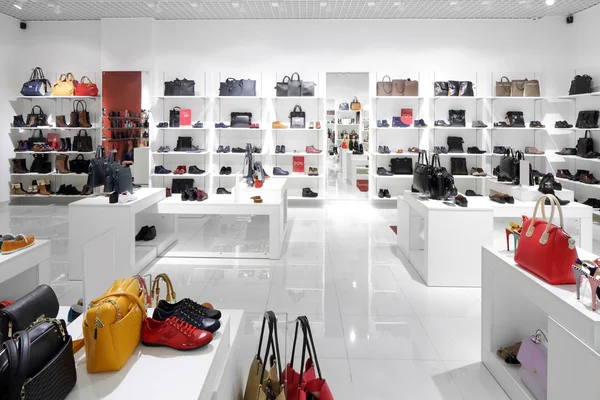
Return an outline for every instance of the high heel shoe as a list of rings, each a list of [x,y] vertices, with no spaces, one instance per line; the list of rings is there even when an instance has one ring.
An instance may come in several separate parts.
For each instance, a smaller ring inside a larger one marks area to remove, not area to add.
[[[581,278],[583,277],[587,278],[591,288],[592,306],[592,311],[596,311],[597,298],[599,297],[600,275],[600,269],[595,261],[579,260],[578,258],[575,265],[572,266],[576,281],[576,287],[577,299],[580,300],[580,294]]]
[[[520,239],[521,230],[521,226],[513,222],[510,222],[510,226],[509,228],[505,228],[506,236],[507,251],[510,251],[509,244],[509,239],[510,235],[513,235],[514,248],[516,252],[518,240]]]

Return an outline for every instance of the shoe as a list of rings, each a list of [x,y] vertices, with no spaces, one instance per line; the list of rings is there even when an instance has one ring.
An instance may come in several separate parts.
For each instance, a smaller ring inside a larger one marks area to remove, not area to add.
[[[468,201],[466,197],[460,194],[455,197],[455,204],[461,207],[467,207],[468,205]]]
[[[474,147],[468,147],[467,149],[467,153],[470,154],[485,154],[486,152],[485,150],[481,150],[476,146],[472,146]]]
[[[143,241],[150,241],[156,238],[157,232],[155,226],[150,226],[146,232],[143,238]]]
[[[216,194],[230,194],[232,193],[224,188],[221,187],[217,189]]]
[[[466,189],[465,195],[468,196],[483,196],[479,194],[478,194],[474,191],[470,189],[468,189],[467,191]]]
[[[155,126],[158,128],[168,128],[169,125],[168,122],[160,122]]]
[[[281,147],[280,145],[276,145],[275,152],[275,154],[277,154],[281,153]]]
[[[587,205],[595,209],[600,209],[600,200],[595,198],[588,198],[583,204]]]
[[[26,235],[20,234],[15,236],[13,240],[2,240],[1,250],[0,250],[2,254],[8,254],[13,253],[31,246],[35,243],[35,237],[32,235]]]
[[[500,194],[496,193],[497,194],[489,195],[489,198],[493,201],[501,204],[505,204],[506,202],[506,200],[504,196]]]
[[[219,145],[216,151],[216,153],[223,153],[224,151],[224,147],[223,145]]]
[[[198,121],[191,126],[194,128],[203,128],[203,123],[199,121]]]
[[[568,169],[558,169],[556,175],[557,179],[558,178],[573,180],[573,176]]]
[[[251,123],[249,126],[250,129],[259,129],[260,127],[259,123]]]
[[[321,129],[321,125],[320,121],[316,121],[316,129]],[[366,129],[368,129],[367,127]]]
[[[318,197],[318,193],[314,192],[309,188],[303,188],[302,191],[302,197],[309,198],[314,198]]]
[[[577,170],[575,174],[569,179],[575,181],[579,181],[582,174],[583,175],[589,173],[589,171],[587,170]]]
[[[477,120],[472,123],[472,127],[475,128],[486,128],[489,126],[480,120]]]
[[[149,229],[149,227],[147,226],[143,226],[135,237],[135,241],[142,241],[147,233]]]
[[[222,166],[219,172],[219,175],[227,175],[227,167],[223,166]]]
[[[191,153],[199,153],[205,150],[198,147],[199,146],[192,145],[191,148],[186,150],[186,152]]]
[[[207,199],[208,199],[208,195],[205,191],[200,189],[196,189],[197,199],[197,201],[203,201]]]
[[[410,124],[407,124],[403,122],[399,119],[397,119],[392,121],[392,127],[410,127]]]
[[[383,126],[382,122],[381,120],[377,120],[376,125],[378,128],[384,127]]]
[[[314,121],[310,121],[309,125],[309,129],[314,129]]]
[[[124,204],[137,200],[137,196],[132,193],[126,191],[119,194],[118,201],[119,204]]]
[[[382,127],[387,128],[391,127],[390,126],[387,120],[382,120]]]
[[[213,319],[218,321],[221,317],[221,312],[212,308],[207,307],[203,304],[201,305],[188,298],[185,298],[175,303],[170,303],[165,300],[160,300],[157,307],[167,312],[176,311],[174,310],[182,309],[188,313]]]
[[[383,146],[383,153],[386,154],[391,154],[391,151],[388,146]]]
[[[278,176],[285,176],[289,175],[289,172],[282,169],[283,168],[278,167],[274,167],[273,170],[273,175]]]
[[[600,154],[600,153],[593,151],[589,151],[591,152],[587,152],[582,158],[588,159],[592,159],[599,158]]]
[[[182,192],[182,200],[185,201],[187,200],[192,201],[196,201],[197,199],[197,192],[196,188],[187,188]],[[185,193],[185,197],[183,194],[183,193]]]
[[[161,165],[157,165],[159,166],[155,166],[154,173],[157,174],[169,174],[173,171],[167,169]]]
[[[222,122],[218,122],[220,123],[215,123],[215,128],[222,129],[227,128],[231,127],[230,126]]]
[[[538,150],[536,147],[528,146],[526,147],[525,148],[525,154],[536,154],[540,155],[545,154],[545,152]]]
[[[378,193],[378,197],[382,199],[385,197],[384,191],[383,189],[379,189]]]
[[[388,189],[383,189],[383,194],[385,198],[391,198],[391,195]]]
[[[16,238],[11,234],[7,234],[1,235],[0,233],[0,252],[1,250],[3,241],[8,241],[13,240]]]
[[[530,128],[537,128],[544,129],[545,127],[546,126],[542,125],[540,121],[531,121],[529,125]]]
[[[451,125],[447,123],[443,120],[437,120],[434,122],[434,126],[439,127],[450,127]]]
[[[186,168],[187,167],[179,165],[181,166],[177,166],[176,170],[173,173],[173,174],[178,175],[182,175],[186,173]]]
[[[286,153],[286,149],[285,145],[281,145],[280,152],[281,154],[285,154]]]
[[[317,176],[319,175],[318,170],[318,168],[314,167],[309,167],[307,175],[310,176]]]
[[[14,195],[25,195],[26,193],[23,188],[22,183],[16,183],[18,184],[13,184],[12,187],[11,194]]]
[[[393,176],[394,174],[392,172],[388,171],[383,167],[378,167],[377,170],[377,175],[382,176]]]
[[[230,151],[233,153],[244,153],[247,151],[243,148],[239,147],[235,147]]]
[[[118,203],[119,197],[119,196],[118,192],[114,191],[116,192],[112,192],[109,197],[109,204],[114,204]],[[69,186],[71,186],[72,185],[68,185],[65,189],[65,194],[69,194],[68,189],[69,191]]]
[[[576,155],[577,153],[576,149],[574,148],[563,148],[561,151],[557,152],[556,153],[556,154],[561,155]]]
[[[158,321],[163,321],[171,317],[175,317],[194,326],[199,329],[213,333],[217,331],[220,327],[220,322],[217,320],[202,316],[195,313],[190,309],[184,307],[180,307],[176,309],[166,310],[158,307],[154,309],[152,318]]]
[[[408,152],[415,153],[419,153],[420,151],[420,149],[416,147],[410,147],[408,150]]]
[[[255,154],[260,154],[262,152],[262,148],[255,146],[253,146],[252,149],[252,153]]]
[[[312,146],[306,146],[306,153],[314,154],[318,154],[322,152],[322,150],[319,150],[315,148],[315,147],[311,145]]]
[[[595,178],[592,173],[585,173],[580,175],[579,181],[583,183],[590,184],[596,184],[600,183],[600,181]]]
[[[25,127],[26,125],[22,115],[18,115],[13,117],[13,127]]]
[[[83,312],[83,299],[79,299],[76,304],[71,305],[68,313],[67,320],[70,324],[72,322],[80,316]]]
[[[287,129],[290,127],[284,124],[279,121],[274,121],[272,124],[272,129]]]
[[[205,172],[205,171],[199,168],[195,165],[191,165],[188,169],[188,174],[199,174],[197,175],[204,174]]]
[[[212,340],[212,333],[202,330],[187,322],[181,320],[174,316],[172,316],[163,321],[158,321],[152,318],[147,318],[142,322],[141,339],[142,344],[149,346],[164,346],[173,348],[179,350],[192,350],[208,345]]]
[[[414,121],[414,127],[417,128],[426,128],[427,126],[424,121],[423,119],[419,119]]]
[[[555,128],[560,129],[568,129],[573,128],[573,125],[569,124],[567,121],[563,120],[564,121],[556,121],[555,124]]]

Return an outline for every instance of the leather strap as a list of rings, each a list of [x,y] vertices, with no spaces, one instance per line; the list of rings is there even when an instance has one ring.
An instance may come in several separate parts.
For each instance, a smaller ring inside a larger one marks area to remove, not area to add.
[[[158,274],[152,283],[151,294],[151,298],[155,298],[157,306],[160,299],[160,281],[161,279],[165,282],[166,286],[166,298],[167,302],[172,302],[170,301],[176,302],[176,294],[173,288],[172,282],[167,274],[163,273]]]
[[[17,338],[5,342],[5,348],[7,349],[10,369],[9,395],[8,399],[17,399],[21,398],[20,392],[27,377],[30,357],[30,342],[29,333],[27,330],[19,331]],[[17,348],[16,340],[19,340],[19,348]]]
[[[103,300],[107,299],[108,297],[117,296],[126,296],[130,298],[135,300],[142,309],[143,310],[145,310],[145,306],[140,297],[128,292],[111,292],[95,299],[91,301],[88,307],[89,308],[93,307],[99,303]]]
[[[294,76],[297,76],[298,80],[297,78],[296,81],[300,81],[301,80],[299,74],[300,73],[294,72],[291,76],[290,81],[294,81]]]
[[[134,276],[137,278],[139,283],[140,287],[144,294],[146,305],[149,307],[152,303],[152,299],[148,291],[145,279],[141,276],[139,275]]]

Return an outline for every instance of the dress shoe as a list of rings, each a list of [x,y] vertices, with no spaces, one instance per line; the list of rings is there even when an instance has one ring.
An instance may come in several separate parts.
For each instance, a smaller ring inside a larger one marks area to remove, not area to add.
[[[585,173],[580,175],[579,181],[583,183],[590,184],[596,184],[600,183],[600,181],[595,178],[592,173]]]
[[[391,195],[388,189],[383,189],[383,196],[386,198],[391,198]]]
[[[230,151],[233,153],[244,153],[247,151],[243,148],[239,147],[235,147]]]
[[[227,175],[227,167],[223,166],[222,166],[219,172],[219,175]]]
[[[290,127],[284,124],[279,121],[274,121],[272,124],[272,129],[287,129]]]
[[[382,125],[381,127],[385,128],[389,128],[390,126],[387,120],[383,119],[385,120],[382,120]]]
[[[543,129],[546,127],[543,125],[542,125],[540,121],[531,121],[529,125],[530,128],[534,128]]]
[[[447,123],[443,120],[436,120],[434,124],[434,126],[439,127],[450,127],[451,125]]]
[[[277,154],[281,153],[281,147],[280,145],[276,145],[275,152]]]
[[[209,303],[200,304],[188,298],[185,298],[175,303],[170,303],[164,300],[160,300],[157,307],[163,310],[169,311],[181,309],[187,310],[188,313],[210,318],[218,321],[221,317],[221,312],[205,305]]]
[[[384,191],[383,189],[379,189],[378,193],[378,197],[382,199],[385,197]]]
[[[286,149],[285,145],[281,145],[280,152],[281,154],[285,154],[286,153]]]
[[[135,237],[135,241],[140,241],[144,240],[144,238],[149,229],[149,227],[147,226],[143,226]],[[59,191],[60,193],[60,188]],[[61,187],[62,189],[62,186]]]
[[[226,189],[222,187],[221,187],[217,189],[216,194],[231,194],[231,192]]]
[[[477,121],[473,121],[472,126],[474,128],[486,128],[489,126],[480,120],[475,120]]]
[[[159,166],[155,166],[154,173],[157,174],[169,174],[173,171],[167,169],[161,165],[157,165]]]
[[[223,145],[219,145],[216,151],[216,153],[223,153],[224,150],[224,146]]]
[[[414,127],[417,128],[426,128],[427,126],[423,119],[419,119],[414,121]]]
[[[212,333],[216,332],[220,326],[220,321],[196,314],[192,311],[183,307],[182,307],[168,311],[160,308],[155,308],[153,314],[152,318],[159,321],[163,321],[173,316],[181,320],[193,325],[197,328]]]
[[[480,150],[477,146],[467,147],[467,153],[470,154],[483,154],[487,152],[484,150]]]
[[[382,176],[393,176],[394,174],[392,172],[388,171],[383,167],[378,167],[377,170],[377,175]]]
[[[567,121],[563,120],[564,121],[556,121],[555,124],[555,128],[562,129],[568,129],[573,128],[573,125],[569,124]]]
[[[569,179],[576,181],[580,181],[580,178],[581,176],[586,174],[590,172],[587,170],[582,170],[578,169],[575,174]]]
[[[273,175],[278,176],[285,176],[289,175],[289,172],[279,167],[274,167],[273,170]]]
[[[314,192],[309,188],[303,188],[302,191],[302,197],[309,198],[314,198],[318,197],[318,193]]]
[[[202,330],[187,322],[181,320],[174,316],[172,316],[163,321],[158,321],[152,318],[147,318],[142,322],[141,340],[143,345],[150,346],[164,346],[173,348],[179,350],[192,350],[208,345],[212,340],[212,333]]]
[[[205,191],[200,189],[196,189],[197,199],[197,201],[203,201],[207,199],[208,199],[208,195]]]
[[[227,128],[231,127],[230,126],[222,122],[218,122],[220,123],[215,123],[215,128],[222,129]]]
[[[319,150],[315,148],[315,147],[311,145],[312,146],[306,146],[306,153],[313,154],[318,154],[322,152],[322,150]]]
[[[576,155],[577,153],[576,149],[574,148],[564,148],[560,151],[556,152],[557,155]]]
[[[535,147],[528,146],[526,147],[525,148],[525,154],[533,154],[542,155],[546,153],[544,152],[539,150]]]
[[[194,128],[203,128],[203,123],[199,121],[198,121],[191,126]]]
[[[205,172],[205,171],[199,168],[195,165],[191,165],[188,170],[188,174],[199,174],[197,175],[204,174]]]
[[[149,229],[145,232],[143,239],[145,241],[150,241],[156,238],[157,232],[155,226],[151,226],[147,228]],[[136,238],[137,240],[137,235]]]

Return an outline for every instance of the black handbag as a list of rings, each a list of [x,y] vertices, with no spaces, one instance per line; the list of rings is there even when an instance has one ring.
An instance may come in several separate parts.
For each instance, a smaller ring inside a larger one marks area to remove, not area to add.
[[[452,175],[468,175],[467,165],[466,162],[466,158],[460,158],[452,157],[451,160],[451,171]]]
[[[73,139],[73,143],[72,145],[73,151],[82,152],[89,152],[93,151],[92,137],[88,135],[87,131],[85,129],[81,129],[78,133]]]
[[[448,96],[459,96],[460,90],[460,82],[458,81],[454,81],[450,80],[449,82],[448,80]]]
[[[466,125],[466,120],[465,118],[466,114],[465,110],[449,110],[449,122],[452,127],[465,127]]]
[[[194,186],[194,180],[192,179],[173,179],[172,181],[172,185],[171,192],[175,194],[178,193],[182,193],[184,190],[193,188]]]
[[[506,148],[504,146],[494,146],[493,149],[493,154],[504,154],[506,150]]]
[[[25,330],[35,321],[40,318],[54,318],[58,315],[59,307],[59,303],[56,294],[50,286],[43,284],[17,300],[12,304],[0,310],[0,344],[9,339],[18,331]]]
[[[248,112],[232,112],[230,115],[231,120],[230,121],[230,126],[233,128],[249,128],[252,122],[252,113]]]
[[[474,96],[474,94],[473,83],[469,81],[461,81],[460,84],[459,92],[459,96],[470,97]]]
[[[169,111],[169,127],[176,128],[180,127],[180,112],[181,108],[179,106],[175,106],[172,110]]]
[[[29,113],[27,117],[27,122],[31,121],[31,118],[35,118],[35,126],[48,126],[48,122],[47,120],[48,116],[43,111],[40,106],[37,105],[32,108],[30,115]],[[40,112],[36,112],[36,110],[38,111]]]
[[[457,191],[452,174],[446,170],[446,168],[442,167],[440,163],[439,154],[432,155],[430,182],[430,198],[438,200],[441,199],[446,199],[451,196],[456,196]]]
[[[52,172],[52,163],[49,161],[48,154],[34,154],[32,163],[30,169],[31,172],[42,174],[47,174]]]
[[[577,156],[582,157],[583,157],[589,152],[593,152],[594,150],[593,140],[591,136],[591,131],[586,129],[584,137],[578,139],[577,144]],[[589,135],[591,137],[588,137],[588,133]]]
[[[288,92],[287,96],[291,97],[314,96],[314,87],[316,86],[314,82],[304,81],[301,80],[299,75],[296,71],[295,73],[293,73],[289,82],[288,88]],[[296,75],[297,79],[293,79]]]
[[[100,145],[98,145],[96,150],[95,157],[90,161],[88,169],[88,180],[87,182],[88,190],[92,190],[93,188],[101,186],[105,184],[106,177],[106,173],[108,161],[104,153],[104,148]]]
[[[275,87],[276,91],[276,96],[279,97],[287,97],[288,95],[288,90],[290,78],[289,76],[284,76],[281,82],[277,82]]]
[[[115,174],[113,178],[116,185],[115,191],[119,193],[128,192],[133,194],[133,182],[131,168],[129,167],[124,167],[120,165],[119,167],[115,169]]]
[[[523,153],[518,150],[515,154],[511,148],[507,148],[503,156],[500,161],[498,173],[498,181],[512,182],[514,184],[518,184],[519,180],[520,166],[520,160],[524,159]]]
[[[449,94],[448,82],[435,81],[434,86],[434,95],[437,96],[448,96]]]
[[[299,105],[295,105],[292,112],[291,111],[289,115],[290,121],[290,128],[300,129],[305,128],[306,124],[306,115],[301,106]]]
[[[587,94],[592,92],[592,77],[588,75],[576,75],[573,79],[569,91],[569,95]]]
[[[256,96],[256,80],[242,79],[241,82],[241,96]]]
[[[116,160],[116,153],[113,153],[113,155],[106,165],[105,179],[104,184],[103,193],[110,193],[115,192],[120,193],[118,186],[118,171],[121,167],[121,163]]]
[[[195,80],[179,79],[177,78],[173,81],[168,81],[164,82],[164,96],[195,96]]]
[[[82,154],[79,154],[76,158],[69,161],[69,166],[72,173],[80,174],[83,173],[87,173],[89,168],[90,162],[90,160],[86,160]]]
[[[177,144],[175,149],[173,150],[176,151],[187,151],[191,150],[192,146],[192,137],[187,137],[179,136],[177,140]]]
[[[227,78],[225,82],[220,82],[219,92],[219,96],[242,96],[242,82],[233,78]]]
[[[598,120],[600,112],[597,110],[582,110],[584,111],[579,111],[578,116],[576,123],[576,128],[589,129],[594,129],[598,128]]]
[[[33,151],[34,145],[37,143],[45,143],[46,141],[43,135],[42,130],[36,129],[37,130],[33,130],[32,135],[27,140],[27,146],[29,150],[29,151]]]
[[[507,124],[511,127],[525,127],[524,113],[521,111],[508,111],[506,114],[506,120]]]
[[[407,175],[413,174],[412,158],[407,157],[401,158],[392,158],[390,161],[390,167],[392,174]]]
[[[451,153],[464,153],[464,150],[463,145],[464,141],[462,137],[450,136],[447,137],[448,152]]]
[[[431,167],[425,150],[421,150],[419,153],[417,163],[415,164],[413,176],[412,190],[417,192],[424,193],[430,193],[430,181]]]
[[[77,382],[77,378],[73,350],[72,337],[67,333],[66,324],[61,320],[44,318],[27,329],[19,331],[17,338],[8,340],[4,343],[0,352],[0,400],[62,400],[66,398]]]

